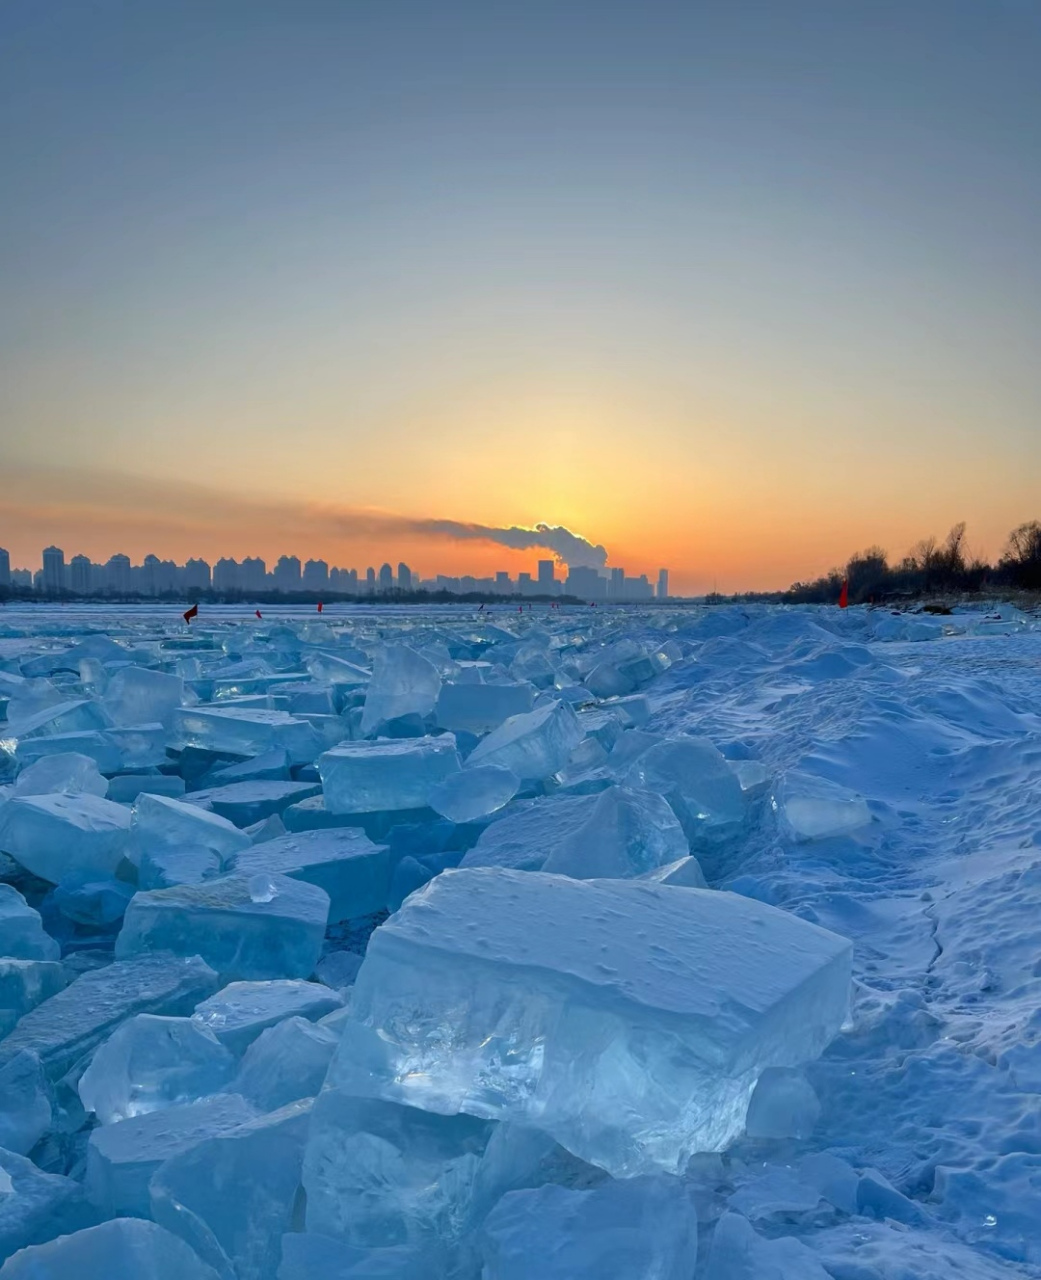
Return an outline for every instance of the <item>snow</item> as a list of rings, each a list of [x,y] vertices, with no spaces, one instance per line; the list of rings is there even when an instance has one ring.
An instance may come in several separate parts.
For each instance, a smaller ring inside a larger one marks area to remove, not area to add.
[[[8,606],[0,619],[0,1215],[1,1276],[304,1280],[314,1275],[449,1280],[649,1273],[672,1280],[908,1280],[1041,1277],[1037,1099],[1041,1084],[1041,818],[1041,625],[1022,609],[929,615],[857,608],[675,607],[475,613],[463,606],[327,608],[321,619],[289,609],[203,608],[189,631],[173,607]]]

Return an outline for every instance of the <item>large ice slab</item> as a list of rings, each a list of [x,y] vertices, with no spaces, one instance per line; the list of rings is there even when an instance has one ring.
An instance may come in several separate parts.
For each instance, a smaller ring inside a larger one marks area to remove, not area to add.
[[[290,805],[321,793],[320,783],[267,780],[253,780],[236,782],[191,793],[187,798],[187,802],[201,807],[224,818],[239,828],[245,828],[276,814],[280,814]]]
[[[30,960],[57,960],[60,956],[60,945],[44,931],[39,912],[32,908],[18,890],[8,884],[0,883],[0,956]]]
[[[693,1152],[720,1150],[741,1132],[750,1091],[765,1066],[797,1065],[817,1056],[842,1026],[848,1007],[852,947],[846,940],[779,910],[737,895],[631,881],[588,881],[488,867],[445,872],[412,897],[372,937],[354,990],[350,1017],[328,1083],[348,1093],[369,1094],[443,1114],[462,1113],[537,1125],[578,1156],[621,1177],[662,1169],[680,1172]]]
[[[22,1017],[13,1032],[0,1045],[0,1061],[5,1061],[24,1048],[37,1053],[51,1079],[60,1077],[79,1059],[101,1042],[118,1024],[137,1013],[188,1014],[218,987],[217,975],[196,956],[185,958],[166,953],[138,957],[89,971]]]
[[[318,762],[327,810],[335,814],[366,813],[420,809],[428,806],[433,788],[461,767],[454,734],[414,739],[382,739],[371,742],[346,742],[323,754]]]
[[[745,799],[739,781],[718,749],[705,738],[688,737],[657,742],[638,757],[629,770],[625,780],[629,786],[654,792],[664,797],[676,813],[695,852],[700,844],[736,832],[744,821],[746,813]]]
[[[484,734],[496,728],[511,716],[531,712],[535,691],[530,683],[447,682],[442,687],[436,703],[436,721],[445,730]]]
[[[225,1275],[230,1267],[237,1280],[272,1280],[280,1258],[282,1235],[291,1228],[310,1113],[311,1102],[302,1100],[202,1142],[168,1159],[154,1174],[149,1188],[153,1219],[181,1237],[218,1271]]]
[[[484,830],[473,848],[467,851],[461,862],[462,867],[502,866],[522,870],[540,871],[549,857],[576,832],[580,831],[588,822],[596,804],[596,796],[550,796],[515,803]]]
[[[361,829],[345,827],[286,834],[253,846],[237,855],[234,867],[239,874],[281,874],[319,886],[330,896],[329,920],[339,921],[371,914],[386,908],[390,884],[389,852],[387,846],[374,844]]]
[[[221,1043],[237,1055],[241,1055],[265,1030],[293,1016],[315,1020],[342,1007],[343,999],[338,993],[320,983],[306,982],[301,980],[233,981],[214,995],[199,1003],[193,1014],[193,1020],[213,1034]]]
[[[872,815],[863,797],[826,779],[795,770],[785,774],[779,781],[772,803],[779,816],[781,827],[789,837],[797,841],[814,841],[852,835],[871,825]]]
[[[56,961],[25,960],[0,957],[0,1036],[5,1036],[14,1027],[21,1017],[60,991],[65,986],[65,975],[62,965]]]
[[[22,1049],[0,1064],[0,1149],[20,1154],[28,1154],[50,1127],[52,1120],[52,1105],[50,1089],[38,1057],[34,1052]]]
[[[237,1060],[208,1029],[192,1019],[140,1014],[124,1022],[95,1052],[77,1087],[84,1109],[95,1114],[101,1124],[109,1124],[221,1092],[237,1069]]]
[[[455,823],[468,823],[487,816],[500,810],[515,796],[521,785],[520,780],[511,770],[493,765],[477,766],[450,775],[430,793],[429,803],[435,812]]]
[[[150,1217],[149,1181],[164,1160],[187,1151],[207,1139],[236,1128],[255,1117],[253,1109],[239,1095],[224,1094],[146,1114],[93,1129],[88,1145],[84,1188],[89,1200],[106,1217],[121,1215]]]
[[[261,1111],[270,1112],[300,1099],[316,1096],[321,1088],[340,1037],[334,1030],[294,1015],[264,1030],[244,1054],[240,1070],[230,1088],[243,1096]]]
[[[304,764],[314,760],[320,751],[320,740],[309,722],[283,711],[243,708],[200,706],[180,709],[173,714],[173,736],[181,743],[214,751],[249,756],[256,756],[272,750],[285,750],[292,764]]]
[[[666,800],[651,792],[613,786],[596,795],[587,820],[552,850],[541,869],[582,879],[636,877],[689,855],[689,845],[678,820]]]
[[[691,1280],[697,1257],[697,1216],[692,1200],[680,1180],[659,1176],[607,1182],[591,1190],[575,1190],[551,1184],[535,1189],[508,1192],[494,1208],[481,1229],[484,1264],[483,1280],[567,1280]]]
[[[371,734],[384,723],[409,715],[423,717],[433,711],[441,685],[441,678],[436,667],[429,660],[405,645],[389,644],[381,648],[376,655],[372,677],[367,687],[361,725],[363,734]]]
[[[30,1160],[10,1151],[0,1150],[0,1262],[21,1250],[50,1240],[66,1232],[73,1232],[88,1224],[93,1218],[78,1182],[69,1178],[43,1172]],[[29,1277],[46,1276],[48,1272],[35,1270],[25,1262],[26,1254],[18,1254],[23,1263],[8,1261],[0,1270],[0,1275],[6,1280],[11,1276]]]
[[[248,980],[307,977],[312,973],[319,956],[328,919],[329,896],[315,885],[284,876],[259,874],[252,876],[230,875],[201,883],[137,893],[129,904],[115,948],[118,959],[155,951],[168,951],[181,956],[200,956],[226,980]]]
[[[117,1218],[21,1251],[11,1258],[0,1271],[3,1280],[219,1280],[217,1272],[203,1262],[185,1242],[154,1223],[134,1218]]]
[[[467,765],[496,765],[510,769],[522,780],[542,780],[563,769],[573,750],[582,739],[583,733],[571,705],[563,701],[552,700],[528,713],[512,716],[481,741],[468,758]]]
[[[210,850],[224,862],[251,845],[250,837],[225,818],[185,801],[144,793],[139,796],[134,809],[128,855],[139,866],[143,854],[161,848],[171,849],[185,847]]]
[[[168,728],[172,722],[174,712],[183,701],[184,687],[181,676],[129,665],[116,671],[109,681],[102,702],[114,725],[128,726],[159,722]]]
[[[15,796],[0,808],[0,847],[36,876],[55,884],[69,871],[79,871],[111,874],[117,867],[127,848],[131,816],[129,811],[118,804],[88,793]]]
[[[87,793],[102,797],[107,796],[109,784],[102,776],[93,757],[76,752],[60,752],[42,758],[29,765],[19,773],[14,785],[14,795],[40,795],[60,792],[68,794]]]

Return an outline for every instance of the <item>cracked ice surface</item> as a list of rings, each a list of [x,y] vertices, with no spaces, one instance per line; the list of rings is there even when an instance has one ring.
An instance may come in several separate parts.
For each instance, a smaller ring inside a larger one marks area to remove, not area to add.
[[[290,1280],[329,1275],[425,1280],[509,1280],[556,1275],[683,1280],[950,1280],[1041,1276],[1038,1098],[1041,1094],[1041,627],[1014,608],[937,618],[884,611],[749,607],[502,611],[449,608],[327,608],[324,613],[206,607],[188,629],[175,608],[6,607],[0,618],[0,1255],[0,1277],[95,1275]]]

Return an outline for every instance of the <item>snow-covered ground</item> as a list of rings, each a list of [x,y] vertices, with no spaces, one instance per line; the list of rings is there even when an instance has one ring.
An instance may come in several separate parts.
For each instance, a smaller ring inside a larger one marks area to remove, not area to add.
[[[0,612],[0,881],[0,1045],[0,1258],[9,1277],[445,1277],[493,1280],[915,1280],[1041,1276],[1041,624],[1008,608],[943,616],[760,607],[604,609],[329,608],[325,611],[209,607],[188,628],[175,608],[9,607]]]

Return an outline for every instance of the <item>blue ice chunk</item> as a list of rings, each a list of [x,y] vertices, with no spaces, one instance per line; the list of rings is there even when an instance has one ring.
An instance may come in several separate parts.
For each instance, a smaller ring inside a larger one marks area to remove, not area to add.
[[[332,813],[367,813],[421,809],[428,806],[434,788],[461,766],[454,737],[451,733],[433,737],[344,743],[322,755],[319,762],[326,807]]]
[[[253,876],[229,875],[195,885],[182,885],[137,893],[130,903],[114,947],[118,959],[155,951],[165,951],[184,956],[200,956],[228,981],[307,977],[312,973],[321,952],[329,911],[329,898],[324,889],[280,875],[257,874]]]
[[[37,1055],[29,1050],[21,1050],[0,1065],[0,1148],[19,1154],[28,1154],[49,1129],[52,1121],[52,1098],[49,1085]]]
[[[365,1093],[444,1114],[456,1112],[538,1126],[579,1157],[618,1176],[683,1169],[694,1152],[720,1150],[742,1132],[750,1090],[766,1066],[796,1066],[819,1055],[847,1017],[851,968],[850,942],[782,911],[733,894],[626,880],[583,881],[535,872],[480,868],[443,872],[373,933],[352,996],[351,1012],[327,1085],[345,1093]]]
[[[665,799],[651,792],[612,786],[595,796],[586,821],[571,832],[551,849],[542,867],[546,871],[582,879],[601,878],[633,878],[686,857],[690,853],[687,840],[676,816]]]
[[[11,885],[0,883],[0,956],[31,960],[57,960],[60,956],[60,945],[44,931],[40,914],[26,902],[25,898]]]
[[[567,702],[551,700],[531,712],[511,717],[482,740],[467,759],[467,768],[479,765],[496,765],[510,769],[522,780],[542,780],[562,770],[583,735],[574,712]]]
[[[110,1124],[186,1102],[192,1102],[222,1091],[238,1067],[234,1055],[204,1026],[191,1018],[140,1014],[122,1023],[96,1051],[78,1083],[78,1093],[85,1109],[95,1114],[101,1124]]]
[[[221,1274],[233,1274],[239,1280],[271,1280],[280,1259],[282,1235],[291,1228],[311,1105],[309,1100],[299,1101],[196,1144],[166,1160],[152,1176],[150,1194],[153,1219],[183,1239]]]
[[[175,799],[183,798],[185,791],[185,781],[180,776],[155,773],[127,773],[118,775],[109,779],[107,798],[123,804],[133,804],[143,792]]]
[[[102,877],[91,873],[73,872],[66,875],[54,890],[53,901],[65,919],[97,929],[105,929],[121,920],[134,891],[132,886],[113,877]]]
[[[436,703],[436,721],[441,728],[452,731],[465,731],[476,734],[484,734],[497,727],[510,717],[532,711],[534,688],[530,683],[501,683],[447,682],[442,687]]]
[[[637,758],[626,775],[626,785],[663,795],[676,813],[695,853],[700,843],[738,832],[746,817],[746,804],[739,782],[723,756],[708,739],[691,737],[657,742]]]
[[[319,753],[319,740],[312,726],[305,720],[281,711],[216,706],[212,707],[181,708],[173,715],[173,737],[183,745],[253,757],[275,749],[285,751],[292,765],[313,761]]]
[[[460,865],[464,867],[500,866],[526,870],[541,870],[547,859],[573,834],[582,830],[590,820],[597,802],[596,796],[550,796],[514,803],[484,830],[473,848],[466,852]]]
[[[322,789],[320,784],[295,781],[250,780],[229,783],[188,794],[187,802],[201,807],[220,816],[240,829],[282,812],[290,805],[320,794]]]
[[[343,997],[323,984],[296,980],[275,980],[260,982],[233,982],[199,1004],[192,1015],[194,1021],[214,1034],[220,1042],[237,1055],[241,1055],[263,1031],[290,1017],[297,1016],[313,1021],[342,1007],[344,1003]]]
[[[11,1258],[16,1252],[51,1240],[68,1232],[74,1232],[94,1221],[95,1217],[86,1202],[80,1184],[72,1179],[43,1172],[29,1158],[0,1148],[0,1261]],[[5,1263],[0,1272],[4,1280],[14,1276],[27,1280],[49,1276],[46,1271],[34,1270],[28,1255],[22,1254],[19,1258]]]
[[[657,1280],[688,1280],[694,1273],[698,1239],[696,1210],[680,1180],[661,1176],[606,1182],[590,1190],[575,1190],[555,1185],[508,1192],[495,1206],[481,1230],[485,1280],[529,1280],[535,1274],[542,1280],[635,1280],[639,1277],[653,1277]]]
[[[464,769],[450,775],[431,792],[430,805],[436,812],[455,823],[471,822],[499,811],[515,796],[520,788],[520,779],[509,769],[493,765],[487,765]]]
[[[250,846],[250,838],[226,819],[188,802],[155,795],[141,794],[134,809],[128,853],[129,859],[139,866],[143,853],[157,849],[190,846],[210,850],[218,855],[223,864],[239,851]]]
[[[156,721],[128,726],[113,726],[106,731],[120,749],[123,769],[139,769],[159,766],[167,762],[166,752],[168,732],[162,723]]]
[[[50,795],[14,797],[0,808],[0,847],[35,875],[56,885],[68,871],[89,871],[104,875],[114,872],[127,849],[131,815],[123,806],[90,794],[82,793],[71,795],[58,793]]]
[[[24,1015],[59,992],[65,985],[65,972],[59,961],[47,961],[0,958],[0,1036],[6,1036]]]
[[[253,846],[237,855],[234,868],[239,875],[280,874],[319,886],[330,896],[329,920],[338,921],[369,915],[386,907],[390,882],[389,852],[386,846],[374,844],[360,828],[336,828],[287,834]]]
[[[104,732],[96,730],[85,730],[38,738],[18,738],[15,750],[15,760],[22,770],[42,759],[55,754],[77,753],[87,756],[95,761],[99,770],[105,774],[116,772],[123,767],[122,751],[113,738]]]
[[[361,726],[363,734],[370,735],[382,724],[410,715],[423,718],[433,711],[441,685],[441,677],[433,663],[409,647],[399,644],[386,644],[376,653],[372,677],[367,686]]]
[[[266,752],[242,762],[217,769],[209,776],[214,786],[222,786],[237,782],[266,780],[273,781],[288,781],[290,777],[290,762],[288,754],[283,748]]]
[[[43,757],[20,772],[14,785],[14,795],[40,795],[60,792],[66,794],[87,793],[102,797],[107,795],[110,785],[101,775],[93,758],[77,752],[61,752]]]
[[[297,1015],[285,1019],[263,1031],[245,1052],[239,1072],[230,1088],[251,1102],[259,1111],[270,1112],[303,1098],[313,1098],[320,1091],[340,1036],[332,1030]]]
[[[184,684],[180,676],[137,666],[126,666],[114,672],[101,701],[113,724],[119,726],[130,726],[158,722],[169,728],[175,710],[180,706],[184,696]]]
[[[181,884],[197,884],[220,876],[224,869],[220,856],[212,850],[195,844],[182,846],[160,846],[146,848],[142,854],[138,871],[138,885],[141,890],[166,888]]]
[[[361,1280],[431,1280],[431,1252],[402,1246],[375,1250],[348,1247],[341,1241],[318,1233],[302,1232],[284,1235],[282,1243],[282,1258],[276,1280]]]
[[[176,1014],[187,1013],[218,988],[217,975],[196,956],[184,958],[162,953],[117,962],[84,973],[69,985],[22,1017],[13,1032],[0,1045],[0,1061],[5,1061],[23,1048],[37,1052],[50,1079],[57,1079],[111,1033],[125,1019],[141,1012]]]
[[[200,1259],[184,1241],[154,1223],[134,1218],[119,1218],[66,1235],[20,1253],[8,1261],[0,1273],[2,1280],[218,1280],[218,1274]]]
[[[90,1202],[106,1217],[122,1215],[150,1217],[149,1181],[164,1161],[189,1150],[205,1140],[238,1127],[255,1117],[255,1110],[239,1095],[221,1094],[198,1101],[143,1114],[93,1129],[88,1145],[84,1189]]]

